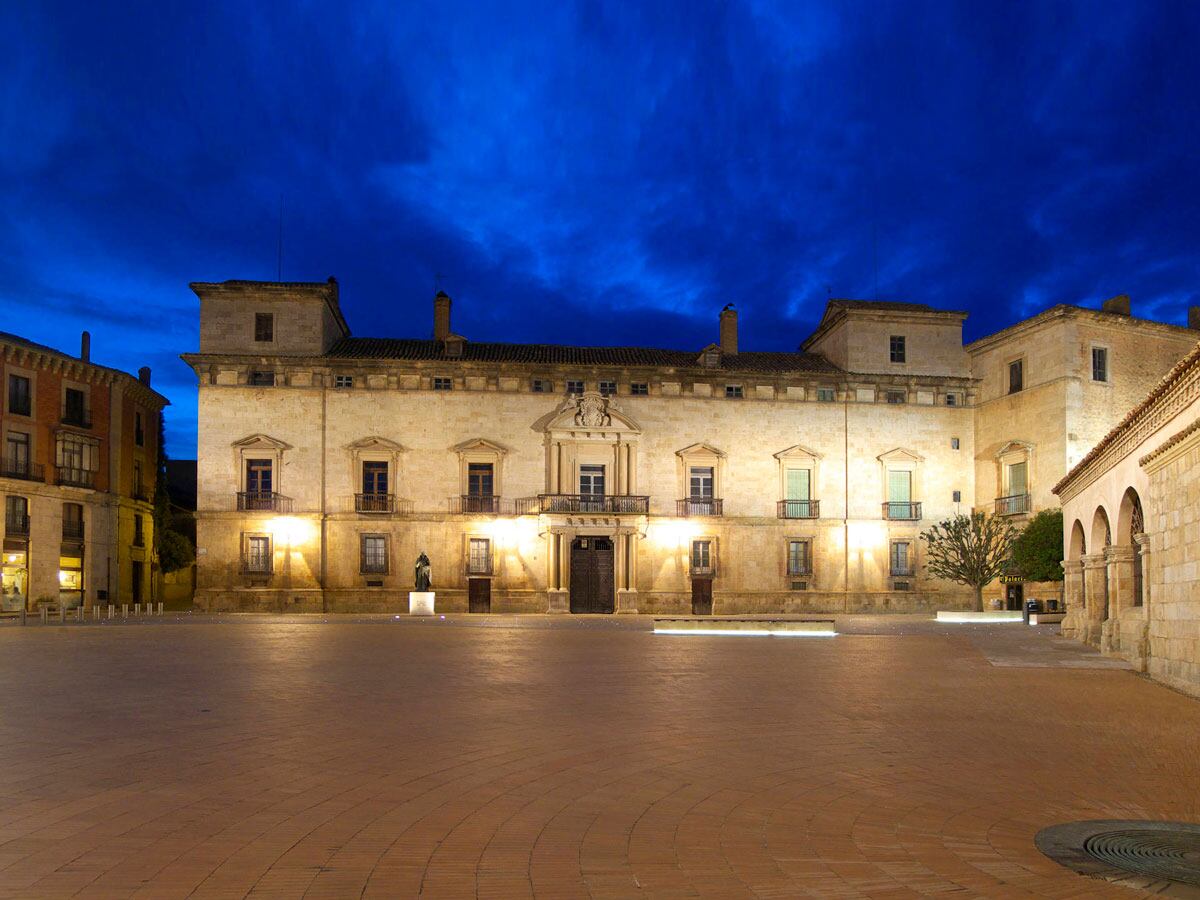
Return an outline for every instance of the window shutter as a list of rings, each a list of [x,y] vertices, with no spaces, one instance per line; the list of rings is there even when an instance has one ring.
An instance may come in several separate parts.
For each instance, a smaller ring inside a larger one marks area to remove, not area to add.
[[[911,473],[907,471],[888,471],[888,501],[893,502],[911,502]]]
[[[1018,495],[1027,493],[1027,466],[1025,462],[1009,465],[1009,491],[1010,495]]]
[[[801,500],[806,501],[810,499],[810,469],[788,469],[786,475],[786,500]]]

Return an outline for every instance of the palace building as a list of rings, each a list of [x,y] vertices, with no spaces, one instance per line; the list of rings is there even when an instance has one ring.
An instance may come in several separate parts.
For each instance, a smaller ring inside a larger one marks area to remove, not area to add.
[[[78,358],[10,334],[0,333],[0,372],[4,393],[0,424],[4,442],[0,465],[0,489],[4,504],[3,556],[0,565],[0,611],[36,610],[39,605],[89,608],[94,604],[150,603],[154,576],[153,502],[158,464],[159,416],[167,400],[150,388],[150,369],[142,368],[137,377],[90,361],[90,336],[84,331]]]
[[[192,284],[200,302],[200,352],[183,356],[199,377],[196,602],[212,610],[403,611],[417,555],[429,554],[439,609],[464,611],[698,613],[911,611],[969,607],[971,591],[927,575],[919,534],[935,522],[979,507],[1021,523],[1055,500],[1049,490],[1119,418],[1120,403],[1144,393],[1195,344],[1196,331],[1135,318],[1123,296],[1098,311],[1063,305],[968,346],[962,344],[964,314],[911,303],[831,300],[816,330],[793,352],[765,352],[739,347],[737,312],[728,306],[718,317],[715,343],[692,350],[476,342],[452,331],[450,297],[434,297],[432,338],[352,337],[332,278],[326,283],[225,282]]]

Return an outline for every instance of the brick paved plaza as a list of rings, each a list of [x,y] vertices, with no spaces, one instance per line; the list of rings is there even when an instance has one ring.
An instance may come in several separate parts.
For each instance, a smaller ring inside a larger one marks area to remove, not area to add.
[[[0,895],[7,897],[526,897],[691,897],[1138,896],[1135,892],[1073,874],[1037,853],[1032,836],[1045,825],[1088,818],[1200,819],[1200,704],[1041,631],[1021,626],[943,626],[907,618],[839,621],[840,637],[806,639],[655,636],[647,620],[583,619],[314,620],[244,617],[135,624],[0,625],[0,669],[5,687],[0,718]]]

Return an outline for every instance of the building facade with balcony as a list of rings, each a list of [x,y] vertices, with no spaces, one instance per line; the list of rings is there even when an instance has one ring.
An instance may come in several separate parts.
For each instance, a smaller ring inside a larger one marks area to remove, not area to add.
[[[35,610],[39,604],[89,607],[95,603],[149,602],[152,582],[153,500],[158,460],[159,416],[167,401],[149,387],[150,371],[144,368],[136,377],[90,361],[90,337],[84,332],[79,357],[8,334],[0,333],[0,380],[4,394],[0,417],[0,492],[4,497],[3,557],[0,561],[0,611]]]
[[[192,285],[200,300],[201,352],[183,356],[198,374],[199,418],[196,601],[211,609],[336,611],[405,610],[417,555],[429,554],[440,608],[474,611],[700,613],[921,610],[969,606],[972,592],[926,574],[919,535],[928,525],[976,505],[979,379],[960,335],[965,314],[913,304],[831,300],[817,329],[795,353],[746,351],[738,347],[736,311],[721,312],[718,341],[697,351],[479,343],[451,331],[449,296],[435,297],[433,339],[351,337],[332,278],[328,283],[223,282]]]

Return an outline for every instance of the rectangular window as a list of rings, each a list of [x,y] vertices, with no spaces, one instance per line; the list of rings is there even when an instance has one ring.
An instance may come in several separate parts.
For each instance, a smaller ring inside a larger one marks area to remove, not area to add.
[[[5,530],[7,535],[29,535],[28,499],[24,497],[10,495],[5,498]]]
[[[787,575],[793,576],[811,575],[811,542],[807,540],[789,540],[788,547]]]
[[[711,500],[714,496],[714,467],[690,467],[689,472],[689,499],[696,500]]]
[[[273,461],[269,459],[247,459],[246,464],[245,491],[250,494],[270,494],[273,490]]]
[[[836,393],[834,389],[830,388],[817,388],[817,398],[818,402],[834,402],[836,399]]]
[[[133,475],[132,488],[133,496],[139,498],[143,496],[143,487],[142,466],[140,460],[134,460],[133,465]]]
[[[630,393],[634,396],[647,396],[649,393],[649,387],[648,383],[643,383],[635,382],[630,385]]]
[[[904,336],[898,336],[894,335],[890,337],[890,361],[893,363],[906,363],[906,341]]]
[[[1023,360],[1017,360],[1010,363],[1008,368],[1009,376],[1009,384],[1008,393],[1011,394],[1019,392],[1023,389]]]
[[[385,495],[389,493],[388,465],[387,461],[363,461],[362,466],[362,476],[363,482],[362,491],[363,495]]]
[[[269,313],[255,313],[255,342],[273,342],[273,314]]]
[[[27,377],[10,373],[8,383],[8,412],[15,415],[31,416],[31,380]]]
[[[907,503],[911,501],[911,472],[906,470],[899,471],[891,470],[888,474],[888,502]]]
[[[885,395],[887,404],[904,404],[906,401],[906,395],[904,391],[888,390]]]
[[[247,383],[251,386],[275,386],[275,373],[271,371],[253,370],[249,374]]]
[[[809,501],[811,497],[811,471],[807,469],[787,469],[785,474],[786,484],[786,501]]]
[[[615,381],[601,381],[599,384],[599,392],[604,396],[614,396],[617,392],[617,385]]]
[[[531,390],[536,393],[552,393],[552,382],[544,379],[533,379],[531,383]]]
[[[72,476],[77,474],[95,472],[99,466],[99,443],[91,439],[70,433],[60,432],[56,444],[56,465],[59,469],[67,471]]]
[[[960,439],[957,437],[952,437],[950,440],[951,449],[956,450],[960,450]]]
[[[955,407],[960,405],[959,402],[958,394],[954,393],[947,393],[945,396],[945,405],[949,407]]]
[[[475,575],[486,575],[492,573],[492,556],[490,539],[484,538],[470,538],[468,546],[468,573]]]
[[[87,408],[87,395],[83,390],[72,388],[66,388],[64,394],[63,423],[84,427],[90,427],[90,419]]]
[[[30,473],[30,434],[12,431],[7,434],[5,445],[4,471],[18,477],[27,477]]]
[[[691,548],[691,570],[693,574],[711,574],[713,570],[712,559],[712,540],[693,540]]]
[[[352,388],[354,384],[354,377],[351,375],[346,375],[340,374],[334,376],[334,387],[340,389],[345,389]]]
[[[490,463],[469,463],[467,479],[468,497],[494,497],[494,465]]]
[[[1092,379],[1097,382],[1108,382],[1108,352],[1107,348],[1099,347],[1092,347]]]
[[[139,410],[134,412],[134,435],[135,445],[140,446],[144,446],[144,428],[142,414]]]
[[[144,520],[142,514],[134,514],[134,530],[133,545],[136,547],[144,547]]]
[[[952,493],[952,502],[957,504],[961,503],[961,490],[953,490]]]
[[[387,574],[389,569],[388,564],[387,539],[385,535],[365,534],[361,536],[360,568],[361,574]]]
[[[743,389],[742,385],[725,385],[725,397],[731,399],[739,399],[743,398]]]
[[[566,383],[566,393],[577,395],[584,393],[584,382],[581,380],[568,380]]]
[[[448,391],[452,390],[452,379],[448,377],[432,377],[432,389],[436,391]]]
[[[1025,495],[1028,491],[1027,476],[1027,463],[1023,461],[1018,463],[1007,466],[1007,477],[1008,485],[1007,494],[1011,496]]]
[[[893,541],[891,545],[890,572],[891,576],[910,576],[912,572],[910,556],[910,543],[906,541]]]
[[[269,575],[272,571],[271,537],[263,535],[251,535],[246,538],[245,546],[244,569],[248,574],[261,575]]]
[[[63,503],[63,521],[62,536],[64,541],[78,542],[84,539],[83,505],[75,503]],[[134,546],[143,546],[138,542],[140,529],[135,516],[135,527]]]
[[[132,561],[131,566],[131,577],[132,599],[133,603],[141,603],[143,598],[143,564],[138,561]]]
[[[605,493],[605,467],[601,465],[583,465],[579,467],[580,494],[592,497],[603,497]]]

